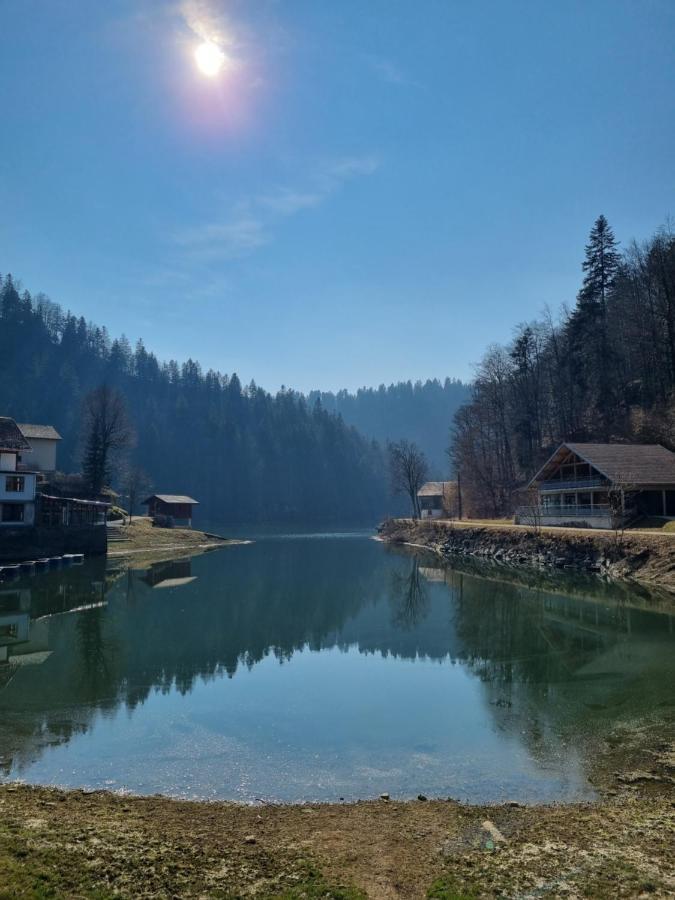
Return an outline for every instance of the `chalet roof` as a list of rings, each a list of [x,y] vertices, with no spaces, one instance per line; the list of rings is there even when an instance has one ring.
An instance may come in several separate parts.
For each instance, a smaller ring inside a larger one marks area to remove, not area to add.
[[[142,505],[147,505],[151,500],[156,499],[168,504],[181,504],[198,505],[200,502],[186,495],[176,495],[154,494],[143,501]]]
[[[432,481],[424,483],[417,493],[417,497],[428,496],[448,496],[456,491],[457,485],[455,481]]]
[[[12,452],[31,451],[30,445],[20,430],[15,420],[9,417],[0,417],[0,450],[5,451]]]
[[[555,452],[530,483],[544,480],[552,474],[558,467],[567,449],[575,454],[615,484],[640,487],[650,485],[675,485],[675,454],[658,444],[625,444],[564,442]]]
[[[62,440],[60,435],[53,426],[49,425],[29,424],[18,423],[18,428],[27,440],[33,439],[52,440]]]

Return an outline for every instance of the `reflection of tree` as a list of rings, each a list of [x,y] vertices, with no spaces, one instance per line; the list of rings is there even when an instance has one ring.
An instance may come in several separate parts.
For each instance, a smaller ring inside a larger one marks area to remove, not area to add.
[[[522,734],[532,750],[551,729],[575,740],[599,703],[606,704],[613,689],[629,690],[627,680],[605,678],[605,666],[621,664],[613,656],[630,646],[634,674],[631,698],[640,697],[646,680],[665,671],[657,654],[652,662],[650,649],[662,647],[668,625],[665,616],[632,608],[630,630],[627,606],[613,601],[610,589],[596,581],[599,603],[585,586],[586,596],[563,592],[560,578],[555,593],[548,583],[527,585],[506,581],[502,568],[485,567],[480,574],[440,568],[434,559],[387,552],[373,542],[332,541],[305,543],[301,541],[253,546],[192,561],[198,580],[157,591],[155,575],[184,576],[185,571],[118,572],[116,580],[99,567],[65,571],[34,579],[31,615],[48,621],[50,658],[39,666],[25,667],[0,692],[0,731],[4,716],[20,715],[26,727],[19,755],[38,753],[55,734],[67,740],[70,732],[87,728],[96,710],[113,710],[123,703],[134,709],[152,690],[190,692],[198,679],[235,675],[241,666],[253,667],[270,655],[284,662],[300,649],[358,648],[361,652],[459,662],[484,683],[489,707],[498,727]],[[108,607],[90,608],[105,599]],[[667,680],[654,694],[668,690]]]
[[[116,699],[118,688],[116,657],[119,650],[118,642],[105,636],[106,612],[104,608],[96,607],[79,613],[76,620],[76,632],[79,644],[82,685],[85,693],[92,701]]]
[[[393,621],[396,626],[407,629],[412,629],[425,617],[429,608],[429,600],[421,574],[419,561],[416,557],[411,559],[409,571],[404,574],[395,569],[391,574],[391,601],[394,607],[394,614]]]

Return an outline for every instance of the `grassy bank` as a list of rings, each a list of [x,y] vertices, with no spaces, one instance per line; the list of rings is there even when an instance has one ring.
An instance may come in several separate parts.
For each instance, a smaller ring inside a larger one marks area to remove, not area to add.
[[[672,854],[675,820],[672,799],[662,795],[622,798],[595,805],[532,807],[507,806],[469,807],[446,801],[412,802],[374,801],[341,806],[271,807],[252,808],[218,803],[190,803],[157,798],[123,798],[103,793],[61,792],[42,788],[0,787],[0,897],[226,897],[249,896],[297,898],[415,897],[572,896],[607,898],[672,895],[675,885]]]
[[[140,554],[157,554],[174,553],[178,556],[182,553],[196,553],[247,542],[232,539],[190,528],[163,528],[153,527],[151,520],[147,518],[135,517],[130,524],[125,524],[111,529],[108,545],[108,556],[113,558],[122,557],[134,557]]]

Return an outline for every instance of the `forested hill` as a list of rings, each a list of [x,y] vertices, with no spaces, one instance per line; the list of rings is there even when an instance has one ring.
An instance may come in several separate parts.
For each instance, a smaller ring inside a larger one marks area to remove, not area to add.
[[[224,522],[287,521],[342,522],[374,522],[389,509],[384,452],[344,423],[341,418],[287,390],[273,396],[253,384],[244,388],[236,375],[226,376],[213,371],[203,372],[196,361],[162,363],[139,342],[133,350],[125,339],[111,340],[104,329],[77,318],[42,296],[19,291],[10,275],[0,280],[0,415],[9,415],[21,422],[52,423],[64,438],[59,448],[59,468],[67,472],[80,471],[81,402],[88,391],[102,384],[118,389],[125,399],[137,437],[132,463],[146,471],[154,491],[191,494],[200,501],[198,521]]]
[[[450,464],[447,453],[450,425],[456,412],[470,397],[470,387],[459,380],[447,378],[442,383],[438,380],[419,381],[414,383],[407,381],[376,388],[361,388],[354,395],[345,390],[337,392],[313,392],[308,396],[311,403],[319,399],[326,409],[340,414],[348,424],[355,426],[361,433],[385,445],[388,440],[395,441],[404,438],[415,442],[425,454],[430,465],[430,476],[441,479],[447,477]]]
[[[675,234],[664,228],[642,244],[632,242],[622,253],[609,224],[601,215],[594,224],[582,260],[579,291],[574,305],[555,322],[548,316],[519,326],[510,344],[490,347],[479,366],[470,401],[456,414],[453,451],[462,476],[468,508],[474,514],[500,515],[511,511],[518,492],[558,444],[564,440],[660,443],[675,451]]]

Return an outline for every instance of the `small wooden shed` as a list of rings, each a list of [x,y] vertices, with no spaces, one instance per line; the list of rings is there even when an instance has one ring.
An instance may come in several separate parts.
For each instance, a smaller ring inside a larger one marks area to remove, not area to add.
[[[175,495],[153,494],[141,504],[148,507],[148,513],[149,517],[162,516],[170,517],[181,523],[185,523],[191,528],[193,507],[198,504],[198,501],[186,495]]]

